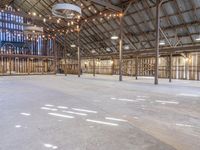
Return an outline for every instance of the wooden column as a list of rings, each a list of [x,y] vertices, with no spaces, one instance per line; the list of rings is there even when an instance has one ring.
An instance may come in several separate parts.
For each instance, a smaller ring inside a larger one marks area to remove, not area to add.
[[[9,74],[11,75],[12,68],[11,61],[11,57],[9,57]]]
[[[137,81],[138,78],[138,54],[135,59],[135,77]]]
[[[4,75],[4,68],[5,70],[4,64],[4,60],[3,56],[1,57],[2,63],[1,61],[2,65],[2,75]]]
[[[155,75],[154,84],[157,85],[158,83],[159,67],[159,50],[160,34],[160,30],[159,32],[160,28],[160,11],[161,1],[159,0],[157,0],[156,5],[156,44],[155,59]]]
[[[49,60],[47,58],[46,63],[46,71],[48,75],[48,68]]]
[[[81,73],[81,66],[80,53],[80,29],[78,32],[78,42],[77,42],[78,44],[77,48],[78,46],[78,77],[80,77]]]
[[[186,78],[184,79],[188,80],[189,78],[189,58],[188,60],[189,55],[187,53],[186,56],[185,61],[186,63],[185,68],[185,72]]]
[[[67,68],[68,70],[67,65],[67,54],[66,56],[67,48],[66,44],[67,40],[67,34],[66,32],[64,44],[65,48],[64,49],[64,73],[66,77],[67,75],[68,71]]]
[[[30,59],[28,57],[27,62],[27,67],[28,75],[30,75],[30,68],[31,70],[30,63]]]
[[[112,66],[112,75],[114,75],[115,63],[114,59],[112,59],[112,63],[113,61]]]
[[[46,73],[45,72],[45,60],[42,59],[42,74]]]
[[[172,53],[170,53],[169,62],[169,82],[172,82]]]
[[[56,40],[56,36],[53,41],[54,57],[54,72],[56,75],[57,71],[57,53]]]
[[[93,57],[93,75],[95,78],[95,67],[96,69],[95,62],[95,57]]]
[[[122,63],[123,59],[122,61],[123,57],[122,59],[123,55],[122,57],[123,53],[123,47],[122,49],[123,43],[123,13],[120,17],[120,32],[119,47],[119,81],[122,81],[122,65],[123,61]]]
[[[198,56],[197,59],[197,80],[200,80],[200,56]]]

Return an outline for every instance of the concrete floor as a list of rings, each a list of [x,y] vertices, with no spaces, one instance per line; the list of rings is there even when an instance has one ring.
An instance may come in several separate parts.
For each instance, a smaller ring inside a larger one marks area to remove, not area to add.
[[[118,76],[96,76],[95,78],[90,75],[84,75],[80,78],[71,75],[66,77],[61,75],[52,76],[31,76],[9,77],[0,77],[0,150],[49,150],[53,149],[66,150],[176,150],[200,150],[200,82],[196,81],[182,81],[174,80],[171,84],[165,79],[160,80],[160,85],[154,86],[152,78],[140,78],[136,81],[133,77],[124,77],[124,82],[118,82]]]

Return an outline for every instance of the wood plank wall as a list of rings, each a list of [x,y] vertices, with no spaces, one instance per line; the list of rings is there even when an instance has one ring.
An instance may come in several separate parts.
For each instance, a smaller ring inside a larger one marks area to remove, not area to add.
[[[53,73],[54,69],[53,62],[53,60],[41,59],[36,59],[32,58],[34,59],[26,58],[16,58],[0,57],[0,75],[21,75],[38,74],[49,74]]]
[[[172,61],[172,75],[173,79],[181,79],[196,80],[200,80],[200,53],[192,53],[187,55],[189,56],[186,58],[183,56],[173,56]],[[117,75],[118,74],[119,66],[119,62],[117,59],[111,60],[105,60],[95,59],[96,74],[113,74]],[[153,76],[154,74],[154,67],[155,59],[153,58],[139,58],[138,61],[138,75],[141,76]],[[169,57],[161,57],[159,60],[159,77],[162,78],[168,78],[169,76]],[[123,62],[123,75],[130,76],[135,76],[135,63],[136,59],[134,58],[132,59],[124,59]],[[81,66],[83,73],[92,73],[93,71],[93,63],[92,59],[85,59],[87,60],[82,60]]]

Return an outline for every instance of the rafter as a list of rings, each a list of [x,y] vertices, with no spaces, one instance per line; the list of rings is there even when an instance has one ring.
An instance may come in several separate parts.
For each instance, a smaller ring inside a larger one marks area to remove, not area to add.
[[[111,3],[104,0],[86,0],[91,2],[93,2],[91,3],[97,4],[106,8],[107,9],[119,12],[122,12],[123,10],[123,9],[117,6],[111,4]]]

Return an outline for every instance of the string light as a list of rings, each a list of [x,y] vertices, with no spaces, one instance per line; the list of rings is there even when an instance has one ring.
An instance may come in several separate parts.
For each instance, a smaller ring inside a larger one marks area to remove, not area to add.
[[[105,19],[109,19],[108,20],[112,18],[121,17],[125,14],[121,13],[117,13],[119,14],[113,13],[106,13],[100,12],[98,13],[101,17],[102,15],[107,18]],[[42,15],[41,14],[37,15],[36,12],[28,12],[28,15],[33,15],[35,18],[35,16],[39,16],[41,19]],[[48,20],[52,20],[52,17],[50,16],[47,18],[49,19],[43,18],[43,22],[46,23]],[[96,20],[94,17],[93,19],[89,19],[89,20],[87,19],[82,20],[85,22],[91,21],[95,22]],[[97,12],[98,11],[90,6],[87,8],[90,10],[94,9],[93,10],[96,14]],[[68,22],[67,25],[70,26],[76,24],[72,21],[70,22]],[[79,14],[77,21],[76,19],[77,23],[79,23],[79,22],[81,18],[81,17]],[[57,23],[59,24],[61,21],[61,19],[57,19],[56,22]],[[102,17],[97,18],[101,21],[104,19]],[[20,11],[20,8],[18,8],[17,11]],[[83,6],[82,2],[80,5]],[[9,6],[5,7],[8,9]],[[4,11],[2,10],[1,10],[2,12]]]
[[[79,31],[80,29],[79,25],[73,26],[74,25],[78,23],[82,23],[80,22],[79,22],[81,18],[81,17],[79,14],[77,21],[76,19],[76,23],[75,21],[71,21],[67,22],[67,24],[69,27],[72,26],[72,28],[67,30],[59,30],[51,29],[51,31],[48,27],[46,30],[46,31],[50,32],[52,31],[57,33],[58,31],[58,35],[63,35],[63,33],[67,33],[66,34],[71,32],[71,33]],[[103,21],[103,19],[109,19],[119,17],[121,17],[125,14],[121,13],[109,13],[99,12],[98,15],[103,16],[98,18],[85,19],[82,21],[86,22],[91,21],[95,22],[97,20]],[[37,15],[36,12],[28,12],[28,15],[31,15],[35,17],[35,16],[42,17],[42,15],[40,14]],[[47,18],[43,18],[43,22],[46,23],[47,21],[52,19],[52,17],[50,16]],[[93,10],[96,14],[97,12],[97,10],[91,7],[88,7],[89,10]],[[61,21],[60,17],[59,19],[55,20],[57,21],[55,22],[59,24]],[[43,38],[45,38],[45,36],[43,35],[40,36]],[[27,22],[27,24],[31,24],[31,22]],[[17,10],[18,11],[20,11],[19,7]],[[80,5],[83,6],[82,2]],[[32,32],[35,33],[35,31]],[[3,11],[2,9],[1,11]],[[56,37],[56,34],[55,35]],[[50,38],[50,35],[49,36]]]
[[[119,17],[122,17],[123,15],[123,13],[119,13]]]

